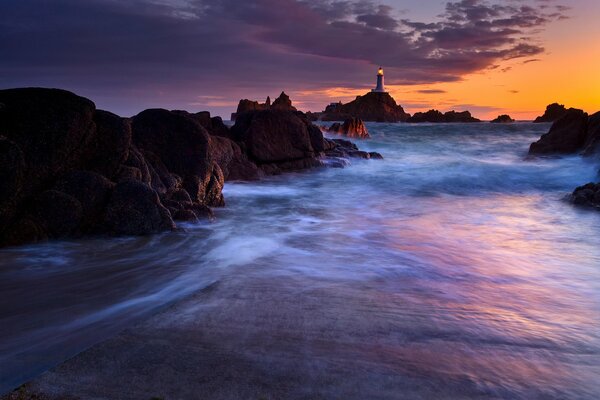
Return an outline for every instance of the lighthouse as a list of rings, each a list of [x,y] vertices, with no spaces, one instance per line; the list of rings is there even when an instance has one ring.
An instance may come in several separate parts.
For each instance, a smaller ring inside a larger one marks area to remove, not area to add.
[[[384,73],[382,67],[379,67],[377,74],[377,84],[375,89],[372,89],[372,92],[385,93],[384,82]]]

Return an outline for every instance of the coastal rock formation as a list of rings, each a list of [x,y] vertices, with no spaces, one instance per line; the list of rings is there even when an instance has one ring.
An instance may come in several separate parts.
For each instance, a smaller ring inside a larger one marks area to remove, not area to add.
[[[600,112],[596,112],[596,113],[590,116],[588,120],[586,139],[584,145],[583,156],[590,156],[596,154],[600,154]]]
[[[302,112],[288,110],[292,103],[283,93],[274,109],[243,112],[232,130],[207,112],[195,113],[157,109],[146,110],[129,119],[95,108],[94,102],[66,91],[54,89],[27,88],[0,90],[0,247],[56,238],[77,237],[93,234],[132,235],[148,234],[176,228],[174,220],[195,221],[203,217],[212,217],[211,207],[224,206],[222,190],[225,180],[253,180],[265,175],[324,165],[323,158],[350,157],[379,158],[378,154],[360,152],[354,145],[326,140],[319,128],[311,123]]]
[[[337,122],[331,125],[327,130],[328,132],[346,136],[351,138],[355,138],[364,139],[370,138],[368,131],[362,120],[358,118],[351,118],[346,120],[341,124]]]
[[[370,92],[362,96],[358,96],[355,100],[346,104],[339,103],[330,105],[321,113],[315,113],[311,114],[311,118],[326,121],[342,121],[352,118],[358,118],[364,121],[379,122],[400,122],[405,121],[410,117],[401,106],[396,103],[389,93]]]
[[[574,204],[579,205],[600,208],[600,183],[590,183],[576,188],[571,196],[571,200]]]
[[[573,153],[582,149],[587,140],[588,115],[581,110],[571,108],[559,119],[553,124],[548,133],[543,135],[538,141],[531,144],[529,152],[531,154],[568,153]]]
[[[567,110],[564,105],[556,103],[552,103],[546,107],[546,109],[543,115],[538,117],[533,121],[536,123],[555,122],[566,114]]]
[[[516,121],[509,116],[510,115],[504,114],[503,115],[499,115],[496,119],[492,120],[491,123],[512,123]]]
[[[195,119],[167,110],[146,110],[130,120],[105,111],[97,110],[91,101],[64,90],[30,88],[0,91],[0,221],[0,245],[15,244],[61,237],[74,237],[92,234],[146,234],[174,228],[178,210],[188,210],[198,216],[208,215],[207,206],[222,206],[223,173],[212,157],[209,134]],[[171,197],[182,190],[189,195],[185,203]]]
[[[231,120],[234,121],[241,115],[244,113],[252,111],[260,111],[273,109],[283,111],[298,111],[292,104],[292,102],[289,97],[286,93],[282,91],[279,97],[271,104],[270,98],[268,96],[265,103],[260,103],[256,101],[245,99],[240,100],[236,112],[231,114]]]
[[[454,111],[449,111],[445,113],[441,113],[440,111],[432,109],[426,112],[421,112],[415,113],[412,117],[408,118],[406,122],[413,123],[421,123],[425,122],[434,123],[453,123],[462,122],[460,123],[480,122],[480,120],[473,117],[469,111],[458,112]]]

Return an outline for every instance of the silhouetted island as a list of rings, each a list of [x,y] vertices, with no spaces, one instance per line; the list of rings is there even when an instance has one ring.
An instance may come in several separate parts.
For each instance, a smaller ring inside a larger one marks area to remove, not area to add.
[[[405,122],[410,116],[393,98],[388,92],[370,92],[361,96],[357,96],[355,100],[345,104],[341,103],[333,103],[327,106],[323,112],[315,113],[306,113],[312,120],[333,121],[343,121],[352,118],[358,118],[364,121],[377,122]]]
[[[546,107],[546,109],[543,115],[537,117],[533,122],[537,123],[555,122],[567,113],[567,110],[564,105],[556,103],[552,103]]]
[[[503,115],[499,115],[496,119],[492,120],[491,123],[512,123],[516,121],[509,116],[510,115],[504,114]]]
[[[269,95],[264,103],[260,103],[256,101],[245,99],[240,100],[237,108],[236,112],[231,114],[231,120],[235,121],[238,116],[246,112],[251,111],[273,110],[288,111],[298,111],[292,104],[292,102],[287,94],[283,90],[278,98],[276,98],[272,104]]]
[[[211,118],[209,112],[191,113],[178,110],[148,109],[131,118],[123,118],[106,111],[97,110],[93,102],[70,92],[58,89],[25,88],[0,90],[0,245],[15,245],[54,238],[75,237],[100,234],[119,235],[138,235],[176,229],[175,221],[195,221],[199,218],[212,216],[211,208],[225,205],[222,190],[225,180],[254,180],[262,176],[326,165],[328,156],[336,167],[344,164],[337,161],[340,157],[381,158],[380,154],[363,152],[350,142],[324,138],[320,129],[309,121],[302,112],[292,111],[291,101],[281,94],[277,107],[244,111],[239,115],[235,124],[230,130],[219,117]]]
[[[440,111],[432,109],[426,112],[417,112],[405,122],[414,123],[422,123],[426,122],[433,123],[450,123],[463,122],[467,123],[476,122],[482,122],[478,119],[473,117],[469,111],[458,112],[454,111],[449,111],[445,113],[441,113]]]

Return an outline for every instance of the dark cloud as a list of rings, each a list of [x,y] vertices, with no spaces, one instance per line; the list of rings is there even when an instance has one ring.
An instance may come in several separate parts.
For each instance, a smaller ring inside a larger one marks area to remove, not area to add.
[[[437,89],[421,89],[423,90],[418,90],[415,92],[422,94],[442,94],[447,92],[445,90]]]
[[[239,97],[263,98],[285,89],[290,91],[313,90],[336,86],[360,88],[371,83],[374,66],[385,65],[388,84],[411,84],[456,81],[466,74],[482,70],[508,59],[537,56],[543,52],[543,47],[535,41],[535,32],[553,20],[561,18],[566,10],[554,4],[545,11],[538,11],[524,1],[496,2],[465,0],[447,3],[444,13],[434,21],[421,22],[401,19],[391,7],[364,0],[262,0],[250,1],[228,0],[133,0],[125,2],[116,0],[7,0],[0,3],[0,87],[33,85],[65,87],[93,98],[100,106],[122,113],[133,113],[145,107],[201,108],[204,100],[207,108],[226,115]]]

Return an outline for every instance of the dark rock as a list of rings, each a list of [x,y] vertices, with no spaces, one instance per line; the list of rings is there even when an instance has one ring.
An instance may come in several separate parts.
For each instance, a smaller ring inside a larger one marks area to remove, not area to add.
[[[176,227],[168,210],[161,204],[158,194],[147,185],[141,182],[131,180],[118,183],[115,187],[106,209],[104,220],[104,226],[109,233],[117,235],[140,235],[160,232],[166,230],[171,230]]]
[[[16,144],[25,155],[26,163],[24,178],[28,184],[22,187],[19,198],[28,196],[51,184],[52,180],[68,170],[82,166],[82,157],[85,153],[86,147],[96,134],[96,126],[93,120],[95,105],[89,100],[66,91],[54,89],[27,88],[0,90],[0,103],[5,104],[0,110],[0,134]]]
[[[192,203],[192,200],[188,192],[184,189],[178,189],[171,194],[170,198],[172,201],[181,202],[187,202]]]
[[[292,102],[289,97],[286,93],[282,91],[279,97],[274,100],[271,106],[271,109],[277,110],[292,111],[297,111],[297,110],[292,104]]]
[[[450,111],[443,113],[437,110],[430,110],[424,113],[420,112],[416,113],[405,122],[414,123],[421,123],[425,122],[432,123],[463,123],[480,122],[480,120],[473,117],[469,111],[458,112],[454,111]]]
[[[173,110],[172,113],[187,117],[198,122],[201,126],[205,128],[208,133],[212,136],[218,136],[222,137],[231,138],[231,134],[229,129],[224,123],[221,117],[211,117],[209,111],[204,111],[196,113],[190,113],[186,111],[178,110]]]
[[[383,157],[380,153],[376,152],[369,152],[371,160],[372,159],[383,159]]]
[[[311,139],[308,129],[309,122],[295,113],[287,111],[265,110],[240,115],[232,129],[233,134],[237,141],[244,143],[250,159],[259,165],[266,164],[277,164],[288,165],[290,161],[294,161],[314,158],[316,152],[312,146]]]
[[[353,138],[358,138],[362,139],[371,138],[363,122],[360,118],[351,118],[345,120],[343,124],[335,123],[328,128],[328,132],[342,135]]]
[[[349,156],[355,158],[370,159],[370,155],[368,152],[362,151],[358,150],[360,151],[350,151],[348,152]]]
[[[319,119],[326,121],[341,121],[352,118],[358,118],[364,121],[383,122],[396,122],[405,121],[411,116],[405,112],[402,107],[396,103],[394,99],[387,93],[370,92],[362,96],[358,96],[355,100],[346,104],[338,104],[334,106],[328,106],[324,112],[319,115]]]
[[[584,206],[600,208],[600,183],[589,183],[579,187],[577,187],[574,191],[571,197],[571,200],[574,204]]]
[[[248,112],[267,110],[294,111],[298,110],[293,106],[289,96],[282,91],[279,97],[271,104],[270,98],[268,96],[265,103],[260,103],[256,101],[245,99],[240,100],[236,112],[231,114],[231,120],[234,121],[241,115]]]
[[[495,119],[490,122],[495,123],[512,123],[516,121],[509,116],[510,115],[504,114],[502,115],[500,115]]]
[[[184,209],[181,209],[176,211],[173,215],[173,219],[177,221],[198,222],[198,217],[193,211]]]
[[[260,176],[260,171],[254,162],[249,161],[247,156],[242,151],[239,145],[228,138],[212,136],[211,139],[211,150],[212,158],[217,162],[221,169],[225,180],[257,180]]]
[[[337,148],[338,146],[344,148],[351,150],[358,150],[358,147],[352,142],[347,140],[341,139],[333,139],[333,141],[336,145]]]
[[[49,238],[60,238],[69,236],[76,233],[82,219],[82,207],[80,202],[72,196],[56,190],[49,190],[43,192],[34,199],[31,209],[31,215],[37,226],[46,233]]]
[[[210,142],[208,133],[197,121],[180,114],[160,109],[150,109],[142,112],[133,118],[132,128],[134,144],[142,150],[150,152],[159,157],[169,171],[178,175],[183,179],[182,185],[188,192],[194,201],[205,202],[206,186],[211,178],[212,168],[212,161],[210,151]],[[213,205],[207,202],[206,205]]]
[[[224,185],[224,178],[222,170],[215,161],[212,166],[212,170],[208,184],[206,185],[204,203],[208,205],[217,207],[221,207],[225,206],[225,202],[224,198],[222,194],[222,190]]]
[[[119,171],[120,167],[128,158],[132,139],[130,121],[126,119],[106,111],[98,110],[95,113],[93,118],[96,125],[96,134],[92,139],[87,147],[87,151],[85,156],[86,164],[86,169],[94,171],[111,179],[115,177]]]
[[[556,103],[552,103],[546,107],[545,113],[541,116],[537,117],[534,121],[536,123],[554,122],[563,117],[567,112],[566,106]]]
[[[586,138],[584,145],[584,150],[583,155],[588,156],[600,153],[600,112],[597,112],[589,117],[588,122]]]
[[[565,154],[577,152],[582,148],[586,140],[588,116],[583,110],[574,109],[569,109],[566,114],[554,123],[547,134],[544,134],[538,141],[531,144],[529,154],[540,154],[561,153]]]
[[[90,232],[99,230],[104,211],[111,195],[114,184],[103,176],[93,172],[87,171],[72,171],[61,178],[55,186],[55,189],[72,197],[78,201],[81,207],[81,223],[79,230],[85,232]]]
[[[0,232],[5,228],[16,212],[17,202],[23,189],[25,182],[25,159],[23,153],[17,144],[5,137],[0,136]]]
[[[141,152],[133,144],[129,150],[128,158],[122,166],[118,175],[118,180],[123,180],[130,176],[130,175],[134,175],[136,179],[141,181],[147,184],[150,184],[152,179],[150,171],[145,159]]]

